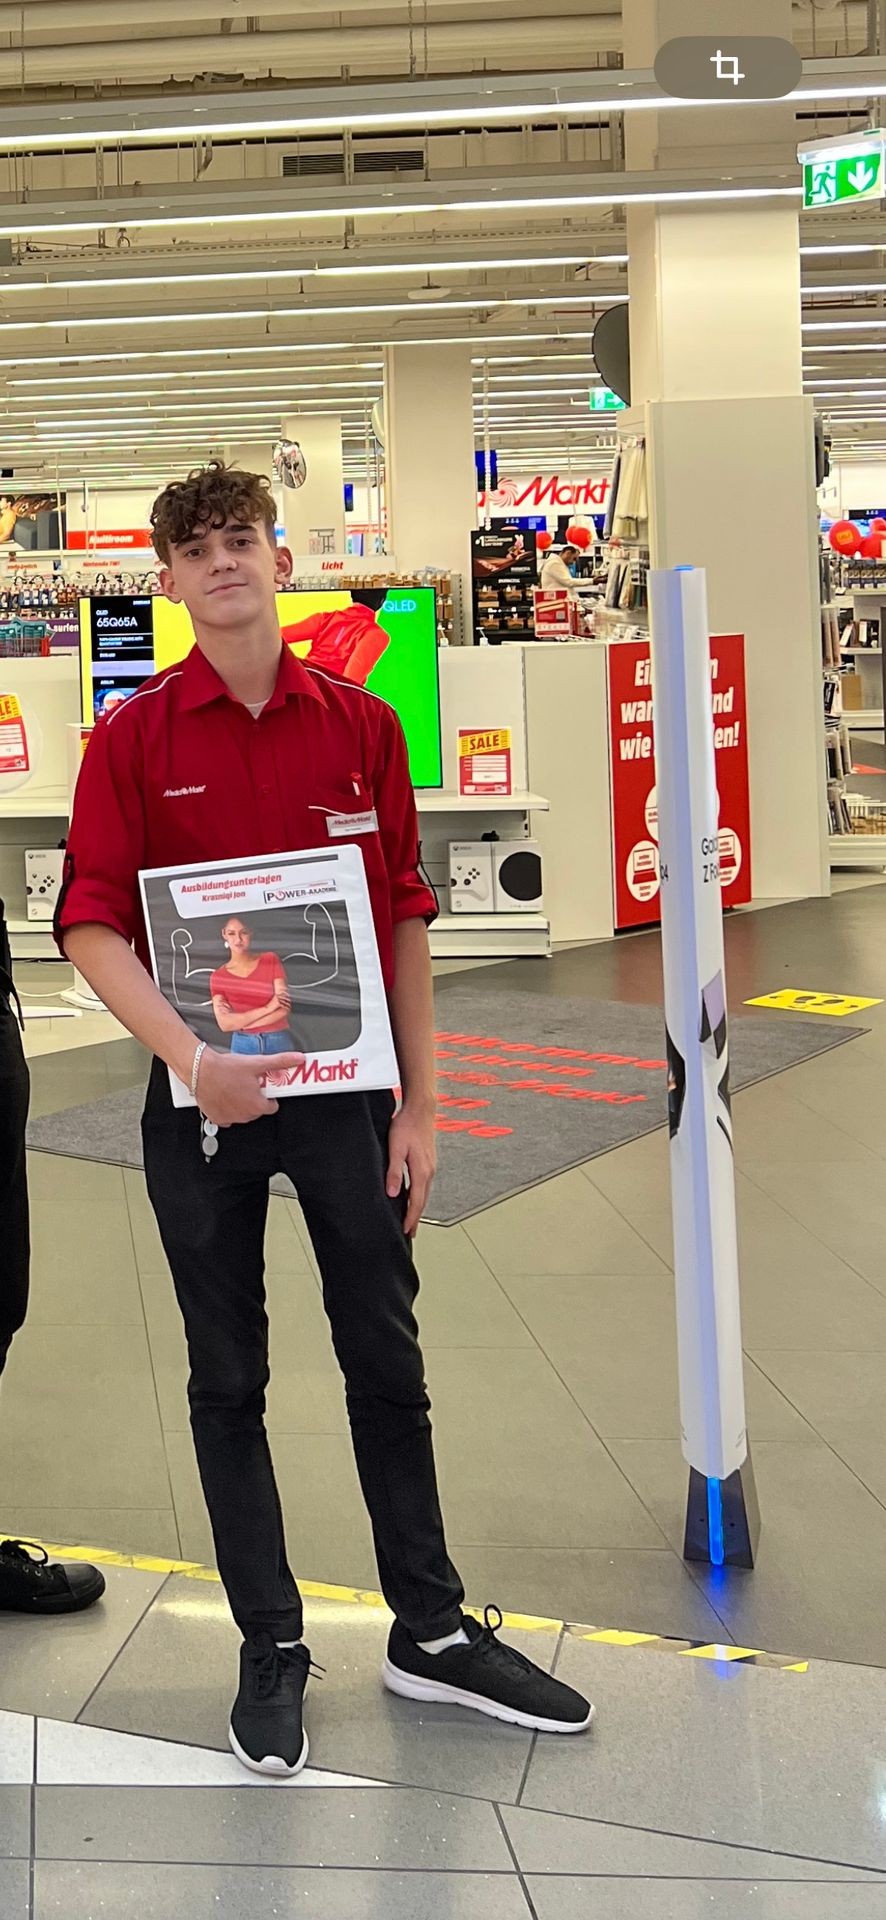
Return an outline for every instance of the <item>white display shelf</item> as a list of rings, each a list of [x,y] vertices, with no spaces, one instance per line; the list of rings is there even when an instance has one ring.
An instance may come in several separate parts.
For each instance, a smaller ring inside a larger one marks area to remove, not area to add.
[[[882,648],[871,646],[845,646],[841,648],[841,654],[846,655],[859,655],[875,657],[882,657]]]
[[[28,803],[26,788],[8,795],[0,795],[0,820],[49,818],[67,820],[70,814],[70,800],[67,794],[46,795],[34,796]]]
[[[36,960],[61,960],[59,952],[53,937],[51,923],[31,921],[13,917],[7,922],[13,961]]]
[[[527,956],[550,956],[550,924],[542,913],[453,914],[442,912],[430,928],[431,956],[436,959],[454,959],[505,958]]]
[[[549,811],[549,800],[532,792],[516,792],[506,796],[496,795],[469,797],[452,792],[432,790],[416,790],[416,805],[419,813],[472,813]]]
[[[831,870],[870,869],[886,869],[886,836],[841,834],[829,836],[830,862]]]
[[[850,729],[864,729],[879,728],[884,726],[884,713],[883,708],[857,711],[845,710],[841,717]]]

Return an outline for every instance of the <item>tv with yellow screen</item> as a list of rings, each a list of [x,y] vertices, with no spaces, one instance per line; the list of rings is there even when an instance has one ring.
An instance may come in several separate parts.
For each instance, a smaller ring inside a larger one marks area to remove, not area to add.
[[[432,587],[369,588],[286,591],[276,597],[282,632],[296,654],[317,667],[364,685],[395,708],[406,735],[413,784],[420,788],[442,787],[442,759],[435,592]],[[81,697],[83,721],[88,725],[136,693],[148,677],[185,657],[195,640],[188,610],[159,596],[97,596],[80,600]]]

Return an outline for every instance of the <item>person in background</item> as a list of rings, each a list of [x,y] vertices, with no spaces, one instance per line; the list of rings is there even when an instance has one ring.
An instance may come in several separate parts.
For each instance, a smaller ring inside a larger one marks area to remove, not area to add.
[[[29,1295],[30,1231],[26,1160],[26,1129],[29,1105],[30,1083],[19,1029],[20,1007],[12,979],[12,965],[3,904],[0,900],[0,1230],[3,1234],[0,1255],[0,1372],[2,1376],[13,1338],[25,1321]],[[96,1567],[87,1564],[51,1563],[44,1549],[29,1542],[0,1538],[0,1612],[58,1615],[89,1608],[105,1591],[104,1577]],[[15,1495],[4,1487],[0,1495],[14,1505]]]
[[[289,645],[311,642],[307,660],[310,665],[334,673],[354,684],[365,687],[371,673],[389,644],[389,636],[375,617],[384,605],[388,591],[387,587],[353,589],[351,595],[351,606],[318,613],[282,628],[282,638]]]
[[[576,598],[574,569],[579,557],[578,549],[570,545],[565,545],[561,550],[551,549],[545,556],[542,563],[540,575],[540,586],[544,591],[557,590],[567,590],[572,598]]]

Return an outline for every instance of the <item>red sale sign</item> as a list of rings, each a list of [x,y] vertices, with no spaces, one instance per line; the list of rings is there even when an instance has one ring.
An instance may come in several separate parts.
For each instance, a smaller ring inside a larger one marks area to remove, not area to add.
[[[613,643],[608,650],[608,676],[615,919],[616,929],[646,925],[659,920],[659,854],[650,652],[648,643]],[[745,904],[751,900],[751,854],[744,635],[710,637],[714,739],[719,808],[720,876],[724,906]]]

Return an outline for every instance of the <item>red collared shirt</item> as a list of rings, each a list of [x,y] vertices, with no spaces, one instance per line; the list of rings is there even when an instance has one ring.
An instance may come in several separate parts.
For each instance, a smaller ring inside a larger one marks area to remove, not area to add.
[[[141,869],[297,850],[328,844],[326,817],[376,811],[379,831],[336,837],[336,846],[350,840],[363,851],[384,980],[389,991],[394,977],[393,926],[408,917],[435,918],[437,900],[421,874],[416,810],[405,739],[395,710],[369,691],[304,665],[284,645],[275,690],[258,720],[236,699],[196,645],[182,663],[152,678],[120,708],[97,723],[79,775],[56,922],[56,938],[63,952],[65,930],[82,923],[105,923],[132,942],[146,969],[151,965],[136,876]]]

